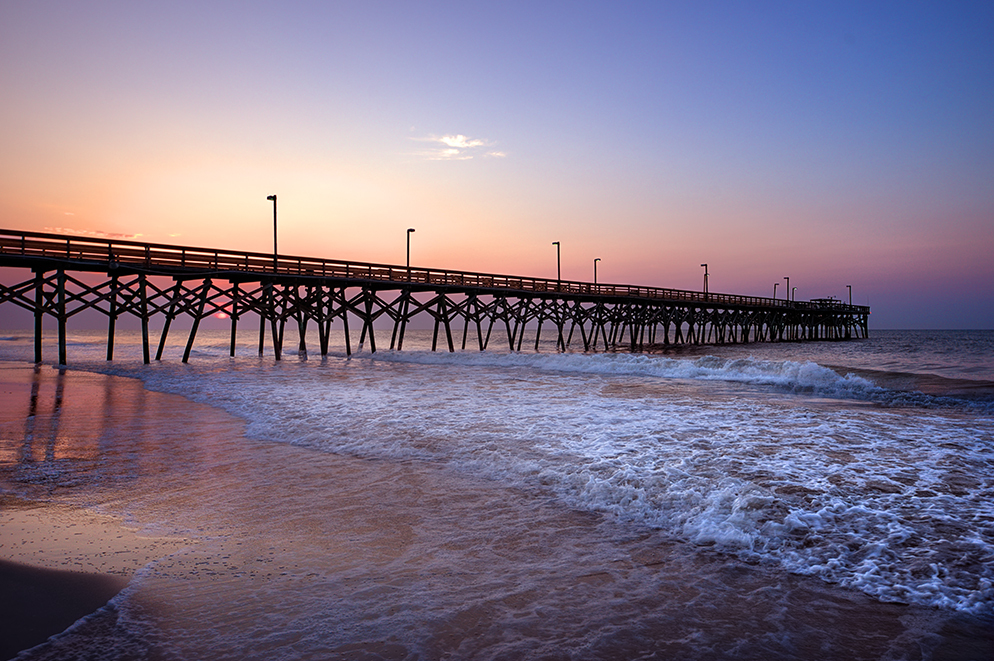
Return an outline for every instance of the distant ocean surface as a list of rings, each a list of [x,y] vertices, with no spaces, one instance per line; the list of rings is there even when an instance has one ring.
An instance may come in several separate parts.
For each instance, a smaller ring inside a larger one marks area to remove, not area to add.
[[[178,535],[197,540],[189,550],[145,568],[92,633],[67,633],[61,647],[42,646],[24,658],[125,658],[136,650],[163,658],[633,658],[654,653],[661,658],[942,658],[943,647],[991,640],[994,614],[994,331],[875,331],[865,340],[682,347],[654,354],[525,352],[430,352],[430,334],[413,332],[401,352],[360,350],[348,358],[340,345],[327,358],[299,353],[291,337],[282,361],[259,355],[250,335],[230,359],[226,332],[201,333],[189,364],[182,364],[182,332],[157,364],[142,366],[137,334],[120,333],[113,362],[106,362],[104,333],[73,333],[66,376],[49,366],[37,373],[36,418],[19,437],[5,430],[0,465],[0,489],[27,498],[67,502],[118,515],[148,533]],[[186,415],[181,404],[132,407],[136,396],[110,377],[138,378],[145,390],[181,396],[244,420],[245,442],[216,430],[206,418]],[[42,452],[31,442],[68,443],[53,412],[73,399],[90,403],[73,413],[89,451]],[[0,359],[20,368],[33,358],[31,336],[9,332],[0,339]],[[106,652],[85,656],[98,639]],[[57,350],[46,342],[48,363]]]

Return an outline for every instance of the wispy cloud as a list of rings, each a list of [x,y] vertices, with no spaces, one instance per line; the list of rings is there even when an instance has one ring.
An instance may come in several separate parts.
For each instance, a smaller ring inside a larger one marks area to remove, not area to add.
[[[142,236],[142,234],[133,234],[113,233],[89,229],[76,229],[57,227],[45,227],[44,231],[53,233],[96,238],[130,240],[136,240]]]
[[[429,160],[470,160],[474,158],[503,158],[507,156],[505,152],[487,149],[493,146],[495,142],[485,139],[471,138],[462,134],[447,134],[442,136],[432,135],[425,137],[415,137],[411,139],[419,142],[434,143],[431,147],[415,154],[420,157]]]
[[[487,145],[486,140],[475,139],[471,139],[466,136],[460,134],[458,135],[447,135],[436,139],[452,148],[463,149],[467,149]]]

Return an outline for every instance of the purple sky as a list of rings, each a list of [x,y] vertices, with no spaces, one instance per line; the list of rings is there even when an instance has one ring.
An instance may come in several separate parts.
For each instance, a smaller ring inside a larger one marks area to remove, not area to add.
[[[415,265],[554,277],[556,240],[562,243],[563,278],[590,279],[595,256],[600,281],[700,289],[707,261],[712,291],[770,296],[788,275],[799,299],[846,296],[851,283],[855,303],[872,305],[874,328],[994,328],[994,4],[989,2],[677,3],[493,3],[481,9],[466,3],[0,2],[0,227],[119,234],[142,240],[261,251],[272,249],[270,193],[280,195],[280,252],[365,261],[403,263],[407,227],[416,227],[411,256]]]

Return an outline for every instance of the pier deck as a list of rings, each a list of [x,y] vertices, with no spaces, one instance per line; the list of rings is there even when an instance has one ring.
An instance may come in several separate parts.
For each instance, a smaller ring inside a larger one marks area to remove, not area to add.
[[[0,305],[10,303],[31,311],[35,321],[35,359],[41,363],[42,318],[47,315],[58,320],[60,364],[66,364],[66,325],[69,317],[92,308],[108,316],[108,360],[113,358],[115,322],[124,313],[137,317],[142,323],[144,361],[150,362],[149,321],[161,317],[162,325],[156,358],[160,360],[172,320],[185,314],[193,321],[183,360],[188,361],[200,321],[219,312],[231,318],[231,352],[234,356],[238,320],[247,314],[259,317],[261,354],[268,323],[277,360],[281,357],[285,323],[297,322],[301,349],[306,351],[306,330],[311,321],[317,325],[321,355],[326,355],[333,322],[343,329],[347,354],[352,352],[349,323],[361,326],[360,342],[376,352],[374,322],[385,315],[392,321],[390,348],[402,349],[406,327],[416,315],[429,315],[434,321],[433,349],[437,348],[441,328],[448,350],[455,351],[455,325],[461,321],[463,350],[472,324],[479,350],[488,348],[494,326],[503,327],[510,350],[521,350],[526,328],[534,330],[536,350],[544,323],[554,325],[558,350],[581,345],[584,351],[613,350],[643,351],[675,344],[866,338],[869,308],[831,299],[800,301],[640,286],[525,277],[147,243],[0,229],[0,267],[31,270],[33,276],[11,286],[0,284]]]

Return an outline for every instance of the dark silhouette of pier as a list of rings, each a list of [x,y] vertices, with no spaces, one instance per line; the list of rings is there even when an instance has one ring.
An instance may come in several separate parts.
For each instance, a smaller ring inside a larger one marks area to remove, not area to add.
[[[232,357],[240,318],[255,314],[259,320],[259,353],[263,352],[268,327],[276,359],[281,359],[285,325],[296,322],[301,350],[306,352],[307,327],[316,324],[321,355],[326,355],[334,323],[344,334],[346,352],[351,355],[350,323],[361,327],[359,343],[377,351],[374,322],[385,316],[392,322],[389,349],[402,349],[406,330],[413,317],[427,315],[434,321],[433,351],[443,338],[448,350],[454,352],[461,325],[461,349],[466,349],[471,327],[479,351],[487,350],[495,327],[504,330],[509,350],[521,350],[527,329],[534,330],[534,344],[537,351],[543,328],[551,326],[558,351],[581,346],[584,351],[612,350],[645,351],[673,345],[867,338],[869,307],[851,305],[832,298],[803,301],[660,288],[526,277],[157,244],[0,229],[0,266],[31,271],[31,277],[10,286],[0,284],[0,305],[13,303],[34,315],[35,361],[42,361],[42,320],[46,314],[58,321],[59,364],[66,364],[66,324],[71,317],[85,310],[98,310],[108,318],[107,360],[113,359],[115,323],[122,314],[137,317],[141,324],[144,362],[151,362],[150,322],[154,317],[163,320],[154,359],[161,359],[172,322],[182,314],[193,319],[182,361],[188,362],[201,320],[221,312],[230,318]],[[99,274],[97,285],[85,281],[82,274]]]

